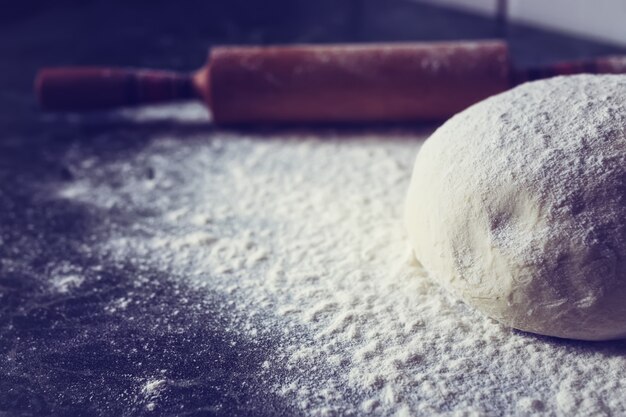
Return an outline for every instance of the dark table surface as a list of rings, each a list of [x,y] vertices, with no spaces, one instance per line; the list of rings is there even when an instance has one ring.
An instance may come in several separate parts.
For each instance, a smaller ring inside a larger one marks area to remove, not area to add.
[[[73,200],[59,198],[56,189],[83,176],[92,175],[79,163],[96,155],[102,160],[124,160],[138,155],[158,131],[185,136],[190,129],[211,129],[209,124],[179,126],[167,118],[136,126],[124,119],[108,116],[81,119],[43,116],[32,98],[31,85],[37,67],[59,65],[127,65],[188,70],[202,66],[209,45],[232,43],[341,42],[499,38],[510,40],[514,62],[521,67],[554,61],[623,52],[616,47],[525,28],[404,1],[308,1],[274,0],[263,2],[236,0],[227,2],[186,1],[182,2],[69,2],[27,13],[17,13],[0,28],[0,257],[0,415],[218,415],[229,416],[294,415],[300,412],[270,391],[271,380],[259,381],[255,375],[276,341],[272,336],[259,337],[253,345],[224,330],[230,325],[229,308],[222,295],[205,288],[201,292],[170,272],[139,261],[121,263],[89,249],[118,229],[128,227],[145,214],[123,204],[108,212]],[[138,382],[147,381],[166,367],[170,379],[195,382],[168,387],[167,395],[159,398],[158,409],[151,411],[150,396],[137,390]],[[127,294],[133,294],[133,302],[123,309],[104,308]],[[114,186],[122,173],[99,173],[98,181]],[[50,279],[56,272],[70,280],[51,286]],[[83,283],[70,291],[63,290],[76,275]],[[149,164],[133,168],[150,176]]]

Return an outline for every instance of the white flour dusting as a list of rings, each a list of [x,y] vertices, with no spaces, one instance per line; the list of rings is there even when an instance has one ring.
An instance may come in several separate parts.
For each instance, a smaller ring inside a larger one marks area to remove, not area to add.
[[[84,281],[84,278],[81,274],[79,269],[67,262],[58,265],[50,271],[50,280],[49,282],[53,291],[63,294],[68,293],[82,285]]]
[[[78,179],[60,189],[58,195],[113,211],[122,203],[146,214],[144,221],[111,231],[113,236],[98,248],[124,261],[129,259],[188,276],[199,287],[226,293],[239,312],[235,331],[252,340],[262,334],[272,334],[283,340],[262,367],[269,375],[275,369],[289,369],[288,376],[271,388],[308,415],[467,416],[498,415],[617,415],[626,413],[626,396],[622,395],[626,378],[626,346],[620,342],[595,344],[543,338],[512,331],[448,298],[411,259],[401,223],[401,211],[413,161],[425,132],[378,130],[374,132],[289,132],[245,135],[220,131],[194,134],[183,139],[164,135],[137,154],[135,161],[92,160],[84,167],[92,181]],[[96,176],[119,176],[116,188],[98,182]],[[171,107],[188,121],[197,107]],[[149,176],[135,167],[148,165],[152,169]],[[123,299],[110,308],[123,308]]]
[[[167,379],[153,379],[146,382],[142,387],[141,392],[144,397],[148,401],[145,407],[149,411],[154,411],[157,405],[156,401],[159,397],[160,393],[164,390]]]

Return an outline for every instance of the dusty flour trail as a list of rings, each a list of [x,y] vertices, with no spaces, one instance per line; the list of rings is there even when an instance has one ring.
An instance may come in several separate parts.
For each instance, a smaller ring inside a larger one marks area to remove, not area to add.
[[[89,180],[79,178],[58,190],[59,196],[114,211],[123,204],[145,214],[144,221],[112,229],[111,238],[97,249],[110,256],[171,271],[194,282],[200,292],[205,287],[226,294],[238,313],[232,330],[251,340],[265,334],[281,340],[258,378],[271,380],[275,391],[310,416],[350,415],[554,415],[615,415],[626,412],[626,397],[622,394],[626,377],[626,347],[621,343],[589,344],[542,338],[510,331],[446,296],[411,259],[401,221],[402,206],[415,154],[427,133],[380,129],[372,132],[354,131],[286,132],[254,134],[219,132],[187,134],[185,138],[165,133],[136,154],[134,161],[94,159],[80,162],[83,170],[90,172]],[[204,117],[195,106],[161,110],[185,121]],[[98,177],[119,175],[116,188],[98,181]],[[156,109],[131,114],[140,121],[151,118]],[[287,372],[278,382],[269,377],[277,368]]]

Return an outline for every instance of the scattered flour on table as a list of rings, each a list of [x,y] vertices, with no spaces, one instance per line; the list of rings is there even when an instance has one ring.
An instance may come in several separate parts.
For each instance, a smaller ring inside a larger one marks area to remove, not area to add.
[[[166,379],[152,379],[143,384],[141,389],[141,393],[147,402],[145,406],[146,410],[150,411],[154,411],[157,405],[156,401],[159,397],[161,393],[164,389],[167,381]]]
[[[82,275],[82,271],[69,263],[65,262],[55,266],[50,272],[50,278],[49,282],[53,291],[62,294],[69,293],[83,284],[84,278]]]
[[[199,286],[225,293],[239,312],[236,330],[249,339],[270,333],[281,341],[263,365],[261,379],[277,370],[285,371],[283,378],[272,387],[307,415],[468,416],[497,415],[616,415],[626,413],[626,346],[620,342],[593,344],[542,338],[509,330],[448,297],[411,258],[401,221],[402,206],[414,158],[427,132],[380,129],[372,132],[323,130],[244,134],[223,131],[189,134],[182,138],[164,133],[129,161],[93,160],[83,169],[90,172],[89,181],[80,178],[80,161],[77,161],[78,180],[59,189],[59,196],[114,210],[123,204],[146,213],[145,221],[112,229],[112,237],[98,249],[121,259],[134,259],[183,274]],[[96,180],[98,176],[120,176],[115,187]]]

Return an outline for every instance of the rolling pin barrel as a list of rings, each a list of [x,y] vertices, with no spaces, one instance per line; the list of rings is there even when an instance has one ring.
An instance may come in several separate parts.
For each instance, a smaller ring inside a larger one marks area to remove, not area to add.
[[[210,79],[211,89],[208,100],[216,123],[276,122],[324,122],[345,121],[354,122],[377,121],[429,120],[446,118],[476,102],[510,88],[508,51],[505,43],[496,41],[444,43],[445,42],[377,45],[263,47],[231,47],[215,48],[210,52],[208,75]]]

